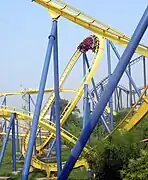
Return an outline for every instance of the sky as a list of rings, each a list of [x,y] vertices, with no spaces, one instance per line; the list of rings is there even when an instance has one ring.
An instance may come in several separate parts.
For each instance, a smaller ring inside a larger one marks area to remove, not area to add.
[[[15,1],[6,0],[0,2],[0,63],[1,61],[0,72],[1,77],[0,86],[0,92],[8,92],[20,90],[22,88],[38,88],[47,47],[48,39],[51,27],[51,18],[46,9],[35,3],[30,0],[13,0]],[[66,0],[66,2],[75,7],[118,30],[130,36],[131,36],[142,15],[148,4],[146,0],[129,0],[120,1],[118,0],[107,1],[93,0],[89,1],[83,0]],[[58,26],[59,36],[59,54],[60,74],[61,74],[66,64],[76,49],[79,43],[86,37],[93,33],[63,18],[60,18]],[[80,68],[81,62],[78,63],[66,84],[67,87],[74,87],[78,84],[79,80],[82,76],[82,72],[77,73]],[[106,52],[95,77],[96,82],[98,82],[107,75],[107,67]],[[143,86],[142,73],[140,69],[141,65],[140,65],[133,68],[132,75],[138,86]],[[51,59],[51,66],[49,70],[47,83],[47,87],[51,87],[53,82],[52,63]],[[142,40],[145,45],[148,45],[148,32],[146,32]],[[112,70],[116,66],[117,60],[113,54],[112,57]],[[123,84],[127,84],[126,76],[123,80]],[[119,53],[124,50],[119,47]],[[139,75],[137,72],[138,69]]]

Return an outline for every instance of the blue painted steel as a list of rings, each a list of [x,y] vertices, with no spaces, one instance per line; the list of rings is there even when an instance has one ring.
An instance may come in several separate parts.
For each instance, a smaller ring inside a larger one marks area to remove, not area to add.
[[[92,78],[92,83],[95,94],[96,95],[97,101],[99,101],[99,97],[97,91],[95,84],[94,78]],[[89,71],[90,71],[90,65],[86,54],[84,52],[84,58]]]
[[[96,125],[98,120],[103,112],[110,98],[116,87],[126,68],[136,49],[143,35],[147,28],[148,24],[148,6],[134,33],[121,58],[111,77],[110,76],[110,80],[106,86],[106,87],[100,99],[100,100],[96,106],[90,117],[90,119],[87,125],[82,132],[77,142],[71,151],[71,154],[64,167],[62,171],[58,180],[63,180],[67,179],[82,151],[88,140]]]
[[[84,84],[84,91],[83,106],[83,130],[86,125],[87,124],[89,115],[88,114],[88,84]],[[86,78],[86,67],[85,58],[86,54],[84,52],[83,55],[83,72],[84,82]]]
[[[133,101],[132,98],[133,100],[132,95],[132,85],[130,79],[129,82],[129,95],[130,99],[129,97],[130,101],[130,107],[132,108],[133,105],[132,104]],[[131,64],[129,62],[128,68],[128,72],[131,77]]]
[[[54,106],[54,102],[51,107],[50,118],[49,117],[50,121],[53,121],[53,116]]]
[[[54,58],[53,57],[54,61],[54,84],[55,100],[55,113],[56,129],[56,153],[57,163],[58,177],[60,174],[62,169],[61,154],[61,143],[60,122],[60,104],[59,87],[59,75],[58,58],[58,40],[57,25],[57,21],[55,21],[56,23],[55,37],[54,50],[54,54],[53,52]]]
[[[50,147],[49,148],[49,152],[48,150],[47,157],[49,157],[50,156],[52,151],[54,147],[56,142],[56,138],[55,138],[52,143]]]
[[[16,171],[16,147],[15,134],[15,119],[13,119],[12,126],[12,171]]]
[[[19,131],[18,124],[18,120],[16,120],[16,147],[18,153],[19,151]]]
[[[34,144],[35,144],[37,128],[38,124],[39,117],[42,104],[44,92],[46,82],[49,66],[50,60],[52,49],[53,43],[54,43],[56,27],[56,21],[53,21],[51,32],[50,37],[49,35],[49,40],[47,50],[46,56],[43,69],[41,78],[40,82],[39,91],[37,97],[35,109],[33,118],[31,130],[29,139],[27,151],[26,155],[23,169],[22,174],[22,180],[27,180],[28,178],[30,166],[33,150]]]
[[[28,98],[28,108],[29,114],[30,116],[31,108],[31,95],[29,93]]]
[[[32,97],[31,96],[30,94],[30,99],[33,105],[35,106],[35,103]],[[30,104],[31,106],[31,103]],[[31,107],[30,108],[31,110]]]
[[[108,40],[106,41],[107,43],[107,55],[108,69],[108,76],[110,79],[111,75],[111,63],[110,48],[110,44]],[[113,114],[113,104],[112,95],[109,101],[110,112],[109,116],[110,124],[111,129],[112,129],[114,125]]]
[[[111,132],[106,122],[106,118],[105,118],[104,114],[102,114],[101,118],[100,118],[104,125],[108,133],[110,133]],[[99,98],[96,87],[95,82],[93,77],[92,79],[92,83],[94,91],[96,97],[98,102],[99,102]],[[90,71],[90,67],[88,59],[85,53],[84,54],[84,58],[89,71]]]
[[[8,128],[6,134],[3,144],[2,149],[0,155],[0,165],[1,167],[4,156],[7,144],[9,139],[9,135],[11,130],[12,124],[15,118],[15,114],[12,114],[10,120]]]
[[[89,180],[92,180],[92,171],[90,169],[88,172],[88,176]]]
[[[136,85],[132,77],[131,77],[129,72],[127,71],[129,70],[125,70],[125,72],[128,77],[130,81],[138,96],[139,97],[140,97],[140,93],[137,87],[136,86]],[[110,40],[109,42],[110,44],[118,59],[120,61],[121,58],[116,48],[112,42]]]
[[[31,95],[29,93],[28,98],[28,105],[29,117],[31,113],[30,114],[31,110]],[[29,126],[31,129],[31,122],[29,122]]]
[[[41,129],[40,127],[39,129],[39,141],[40,145],[42,142]]]
[[[6,134],[6,127],[7,123],[6,125],[6,119],[4,119],[3,128],[3,130]],[[2,105],[6,106],[6,96],[5,96],[3,101],[2,104]]]

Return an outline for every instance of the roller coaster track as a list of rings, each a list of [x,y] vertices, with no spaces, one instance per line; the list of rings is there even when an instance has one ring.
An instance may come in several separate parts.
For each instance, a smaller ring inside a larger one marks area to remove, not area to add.
[[[92,64],[90,72],[89,72],[83,80],[82,84],[81,84],[79,89],[76,94],[74,100],[66,106],[62,113],[60,118],[61,126],[64,124],[68,117],[79,101],[83,94],[83,90],[84,84],[88,84],[91,80],[99,65],[102,58],[102,56],[104,49],[104,39],[100,37],[97,38],[99,38],[99,42],[98,47],[96,45],[96,48],[100,48],[95,50],[97,51],[96,52],[94,57],[92,61]],[[51,95],[48,101],[45,105],[42,111],[41,110],[40,119],[41,119],[45,116],[47,112],[54,100],[54,92],[52,97]],[[72,65],[74,65],[74,62],[73,64],[69,62],[69,63],[66,67],[64,72],[60,79],[60,86],[61,86],[68,74],[72,68]],[[40,151],[49,141],[53,135],[50,132],[48,137],[44,142],[43,140],[42,144],[36,147],[37,151]],[[76,58],[72,59],[72,61],[76,62]],[[65,78],[63,78],[64,76]]]
[[[111,134],[107,135],[105,139],[109,136],[116,131],[128,131],[132,129],[136,124],[140,122],[144,116],[148,113],[148,95],[146,95],[147,89],[148,91],[148,85],[136,103],[125,117],[114,129]],[[23,110],[19,110],[15,108],[5,106],[1,106],[0,111],[0,117],[6,118],[6,119],[10,118],[12,113],[15,113],[16,115],[16,119],[19,120],[26,120],[31,121],[32,119],[32,115],[30,116]],[[51,172],[55,172],[57,171],[57,167],[55,163],[51,163],[49,164],[38,160],[36,156],[33,156],[32,161],[32,163],[31,161],[33,167],[46,171],[49,177]],[[44,119],[39,121],[39,126],[43,127],[44,129],[49,130],[54,134],[55,134],[56,130],[56,125],[52,122],[44,118]],[[69,143],[75,144],[77,140],[77,138],[71,134],[61,127],[61,138]],[[88,168],[88,166],[87,162],[83,159],[81,159],[75,164],[75,168],[81,167],[84,166]],[[24,156],[26,151],[24,148],[27,147],[28,140],[29,139],[25,138],[24,143],[25,144],[22,149]],[[90,151],[91,151],[92,148],[87,145],[84,149],[85,154],[86,153]]]
[[[0,117],[7,118],[7,119],[10,118],[12,113],[16,113],[16,119],[19,120],[25,120],[32,121],[32,116],[34,115],[29,116],[27,113],[29,112],[23,110],[19,110],[19,109],[6,106],[1,106],[0,111]],[[32,165],[33,167],[38,169],[45,170],[49,176],[50,174],[50,172],[56,172],[57,170],[56,164],[54,163],[52,163],[48,164],[39,160],[38,160],[36,156],[33,156],[32,161]],[[49,131],[50,130],[54,135],[56,132],[56,126],[53,122],[46,120],[48,119],[44,119],[41,121],[40,119],[39,123],[39,127],[40,126]],[[77,138],[64,129],[62,127],[61,130],[61,135],[62,139],[70,144],[75,144],[77,140]],[[87,168],[88,168],[88,166],[87,162],[83,159],[82,159],[80,160],[79,160],[75,167],[75,168],[79,167],[84,166]],[[28,143],[27,135],[24,141],[24,145],[22,149],[22,152],[24,156],[26,152],[26,148]],[[86,152],[91,149],[88,145],[84,150],[84,152]]]
[[[92,58],[92,63],[90,71],[87,73],[82,82],[79,89],[76,93],[76,95],[72,103],[65,107],[65,108],[62,115],[61,114],[61,119],[60,121],[62,126],[67,119],[67,118],[75,107],[79,101],[83,94],[83,88],[84,84],[88,84],[90,82],[96,71],[102,58],[103,53],[104,49],[104,38],[101,38],[103,37],[92,35],[94,36],[87,37],[90,38],[92,39],[90,48],[85,51],[85,43],[87,42],[87,38],[79,45],[76,52],[74,54],[66,67],[60,79],[59,88],[61,88],[64,82],[67,77],[78,59],[82,53],[82,52],[86,52],[86,51],[91,50],[95,53],[93,60]],[[32,157],[32,161],[31,163],[33,167],[39,169],[41,168],[41,170],[46,170],[47,174],[53,170],[51,164],[49,165],[41,161],[35,156]],[[47,102],[44,106],[40,114],[39,122],[43,122],[42,121],[43,119],[47,113],[53,102],[55,97],[54,93],[52,93]],[[42,144],[37,145],[36,148],[39,152],[44,148],[47,143],[55,137],[55,133],[57,133],[49,128],[49,133],[46,139],[42,142]],[[25,156],[26,151],[28,143],[29,137],[29,130],[24,139],[23,154]],[[86,161],[84,160],[80,160],[82,161],[78,161],[79,166],[85,166],[86,168]],[[54,165],[54,170],[58,171],[57,170],[57,168],[55,164]],[[54,129],[55,131],[55,127],[54,123],[52,123],[52,129],[54,125]],[[69,138],[68,142],[72,141]],[[40,127],[40,123],[39,123],[39,127]],[[61,130],[64,131],[65,134],[64,128],[63,130]],[[41,126],[41,127],[45,128],[42,126]]]
[[[123,120],[122,119],[119,123],[114,129],[109,136],[113,133],[117,131],[121,131],[119,132],[125,131],[129,131],[136,125],[140,122],[142,118],[148,114],[148,95],[147,93],[148,89],[148,85],[144,90],[140,97],[135,104],[128,113]],[[106,139],[108,136],[105,138]]]
[[[15,92],[1,93],[0,92],[0,97],[9,96],[19,95],[26,94],[31,94],[29,95],[33,94],[37,94],[38,93],[38,89],[29,89],[27,90],[23,90]],[[60,91],[61,92],[74,92],[74,93],[78,91],[74,89],[63,88],[65,89],[61,88]],[[53,93],[53,88],[48,88],[50,89],[45,89],[44,93]]]
[[[129,37],[122,33],[121,33],[107,25],[88,15],[73,7],[60,0],[33,0],[37,3],[48,9],[52,18],[58,18],[61,16],[93,32],[109,40],[122,46],[127,46],[128,43],[130,39]],[[139,45],[136,50],[136,52],[144,56],[148,57],[148,47],[144,45],[140,44]]]
[[[48,9],[53,19],[62,16],[75,23],[95,33],[120,45],[125,46],[129,43],[130,38],[110,27],[87,15],[78,10],[59,0],[34,0],[43,6]],[[99,50],[94,59],[92,64],[91,71],[86,75],[85,79],[76,94],[75,98],[69,106],[63,112],[61,119],[61,126],[63,125],[83,94],[83,85],[89,83],[97,69],[103,53],[103,38],[99,38]],[[38,150],[44,147],[44,146],[50,139],[55,137],[56,131],[56,127],[54,123],[45,119],[44,118],[48,111],[51,105],[54,100],[54,93],[50,97],[47,103],[43,108],[40,117],[39,122],[39,126],[51,132],[49,136],[46,141],[41,145],[43,146],[38,146]],[[135,124],[141,120],[141,118],[148,112],[144,109],[147,108],[147,96],[140,98],[143,99],[141,106],[136,110],[138,111],[133,111],[134,115],[130,118],[127,117],[123,122],[127,123],[121,128],[123,129],[130,130]],[[48,164],[41,161],[34,155],[31,163],[33,167],[46,171],[49,176],[51,171],[57,171],[57,166],[53,163]],[[10,117],[12,113],[16,113],[16,119],[21,120],[32,120],[32,116],[27,115],[22,112],[18,112],[11,109],[5,107],[0,109],[0,116],[6,118]],[[72,69],[75,63],[82,53],[78,48],[71,60],[68,64],[60,80],[60,88],[61,88],[66,78]],[[61,137],[69,143],[75,144],[77,140],[73,135],[66,131],[61,127]],[[147,57],[148,55],[148,47],[141,44],[138,45],[136,52]],[[29,137],[29,132],[25,135],[23,150],[23,155],[25,156],[27,146]],[[83,166],[88,167],[87,162],[82,159],[76,163],[75,167]],[[91,148],[87,145],[84,149],[84,152],[88,152]],[[138,115],[143,112],[143,116]],[[135,119],[133,118],[135,115]]]

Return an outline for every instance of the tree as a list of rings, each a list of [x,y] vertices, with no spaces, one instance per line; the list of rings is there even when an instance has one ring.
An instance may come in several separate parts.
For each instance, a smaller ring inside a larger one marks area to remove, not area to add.
[[[81,133],[80,132],[82,125],[81,126],[82,122],[82,119],[80,115],[80,110],[76,105],[75,107],[71,113],[68,117],[65,123],[65,126],[64,126],[67,130],[68,128],[68,131],[77,136]],[[61,99],[60,104],[60,113],[62,117],[63,111],[64,113],[66,112],[68,108],[71,104],[68,100],[64,99]]]
[[[121,171],[122,176],[123,180],[147,180],[148,178],[148,152],[144,150],[141,150],[140,153],[140,157],[139,157],[135,159],[130,159],[129,162],[128,166],[124,166],[124,167]]]
[[[95,175],[96,180],[97,179],[106,180],[116,180],[121,179],[121,176],[120,171],[122,170],[123,166],[128,166],[129,159],[134,159],[140,156],[140,149],[144,147],[142,142],[141,144],[140,141],[140,137],[134,133],[130,132],[128,132],[123,134],[117,133],[116,133],[111,136],[108,139],[98,143],[96,140],[96,146],[94,150],[90,153],[86,155],[86,158],[88,162],[90,167]]]

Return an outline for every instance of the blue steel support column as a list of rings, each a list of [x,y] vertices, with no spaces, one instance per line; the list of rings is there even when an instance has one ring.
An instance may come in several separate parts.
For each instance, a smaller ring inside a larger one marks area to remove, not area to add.
[[[0,166],[1,166],[5,152],[7,144],[9,139],[9,135],[11,130],[12,124],[15,118],[15,114],[12,114],[10,120],[6,135],[4,141],[0,155]]]
[[[132,108],[133,101],[132,94],[132,85],[130,79],[129,82],[129,95],[130,99],[129,97],[130,101],[130,108]],[[131,66],[129,62],[128,69],[129,74],[131,77]]]
[[[39,143],[41,144],[42,143],[42,139],[41,128],[39,128]]]
[[[83,106],[83,129],[84,129],[88,122],[89,118],[89,111],[88,96],[88,84],[84,84],[84,91]],[[87,54],[83,53],[83,72],[84,82],[86,78],[85,79],[86,75],[86,60],[85,60],[87,56],[85,55]],[[88,177],[90,180],[91,176],[91,170],[88,170]],[[90,143],[90,139],[89,138],[88,143]]]
[[[35,143],[36,137],[37,128],[38,124],[39,117],[42,104],[44,92],[46,82],[49,66],[50,60],[52,49],[52,48],[54,41],[55,37],[56,23],[57,22],[53,21],[52,26],[51,33],[49,37],[49,40],[44,65],[40,82],[39,91],[37,97],[35,109],[33,118],[31,130],[29,139],[27,151],[26,155],[23,169],[22,174],[22,180],[27,180],[28,178],[30,166],[33,151],[33,147]]]
[[[19,131],[18,124],[18,120],[16,120],[16,147],[18,153],[19,151]]]
[[[121,58],[111,77],[110,76],[110,80],[106,86],[104,92],[103,92],[99,102],[97,104],[89,119],[89,121],[87,125],[82,132],[77,142],[71,151],[71,154],[64,167],[62,172],[59,177],[58,180],[63,180],[67,179],[82,151],[88,140],[96,125],[98,120],[103,112],[109,100],[125,70],[137,47],[143,35],[147,28],[148,24],[148,7],[147,7],[135,31]]]
[[[135,84],[133,79],[130,75],[128,71],[129,70],[125,70],[125,72],[128,77],[130,81],[138,96],[139,97],[140,97],[140,93],[137,87],[136,88],[136,84]],[[121,59],[119,54],[116,48],[112,42],[110,41],[109,41],[111,46],[117,57],[120,62],[120,58]]]
[[[57,25],[57,21],[55,21],[56,25],[55,35],[54,52],[54,80],[54,84],[55,100],[55,112],[56,128],[56,153],[57,163],[58,177],[60,174],[62,169],[61,154],[61,141],[60,124],[60,104],[59,87],[59,74],[58,57],[58,40]]]
[[[108,133],[110,133],[110,130],[106,122],[106,120],[104,115],[103,113],[101,117],[100,117]],[[92,79],[92,83],[95,94],[96,97],[98,102],[99,102],[99,98],[95,84],[95,82],[93,78]],[[85,53],[84,54],[84,58],[89,71],[90,71],[90,67],[89,62]]]
[[[110,79],[111,75],[111,63],[110,48],[110,44],[108,40],[107,41],[107,55],[108,69],[108,76]],[[110,125],[112,129],[114,125],[114,124],[113,120],[114,122],[113,117],[113,104],[112,95],[109,102],[110,112],[109,117],[110,121]]]
[[[84,84],[84,91],[83,106],[83,130],[86,125],[88,121],[88,84]],[[86,71],[85,56],[87,54],[83,53],[83,74],[84,80],[85,82]]]
[[[31,97],[29,93],[28,98],[28,107],[29,115],[30,117],[31,107]],[[29,122],[29,125],[31,129],[31,122]]]
[[[12,124],[12,171],[16,171],[16,147],[15,134],[15,119],[14,117]]]
[[[4,118],[4,123],[3,128],[5,133],[6,133],[6,129],[7,123],[6,125],[6,120]],[[3,101],[2,104],[2,105],[6,106],[7,102],[6,104],[6,96],[5,96]]]
[[[54,103],[53,103],[51,107],[50,116],[49,120],[50,119],[51,122],[53,119],[53,115]]]

